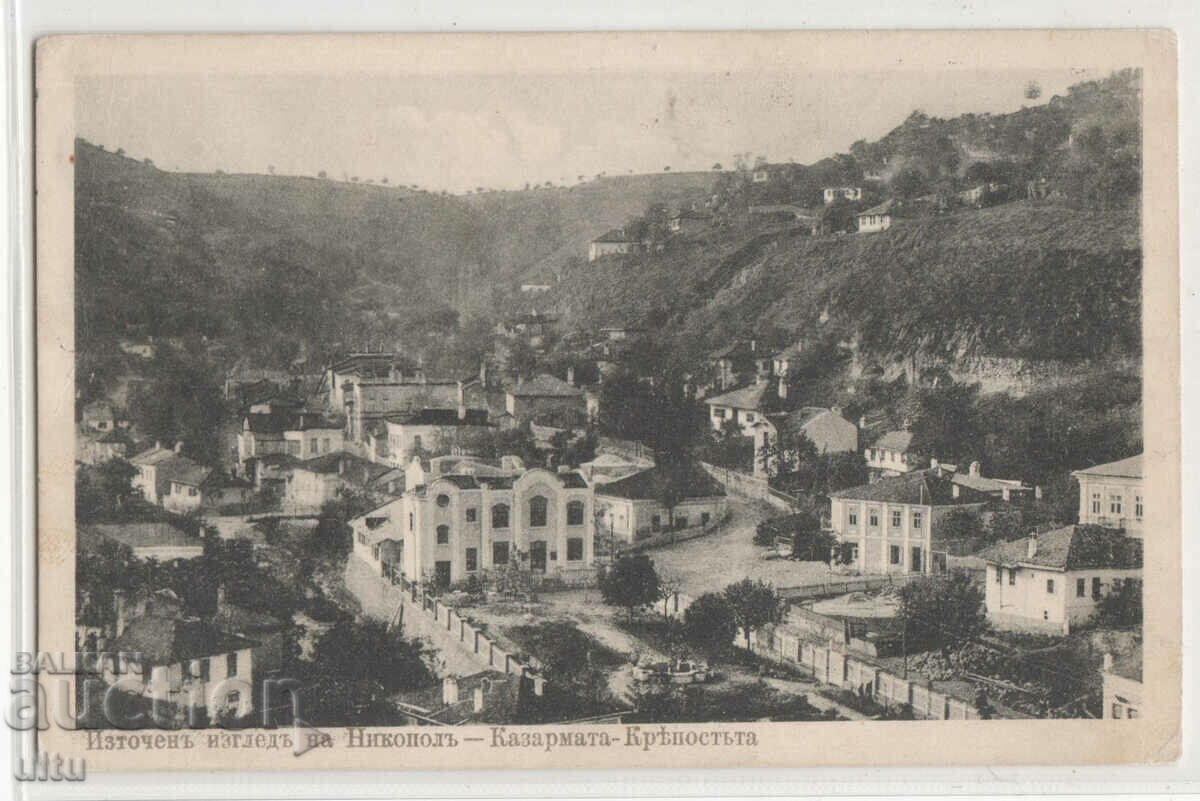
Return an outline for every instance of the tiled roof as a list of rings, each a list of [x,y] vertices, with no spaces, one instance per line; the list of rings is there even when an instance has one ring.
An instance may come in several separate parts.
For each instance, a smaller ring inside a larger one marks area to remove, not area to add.
[[[772,415],[772,421],[784,434],[798,434],[808,423],[825,414],[834,414],[830,409],[819,407],[802,407],[790,412]]]
[[[138,466],[143,465],[152,465],[157,464],[177,454],[172,449],[155,446],[132,457],[129,461],[133,464]]]
[[[569,489],[586,489],[588,485],[586,481],[580,473],[576,472],[558,473],[557,475],[564,488]]]
[[[191,536],[167,522],[143,522],[135,523],[94,524],[85,527],[88,531],[132,548],[162,546],[189,546],[202,547],[203,543],[199,538]]]
[[[114,649],[122,652],[142,654],[149,666],[171,665],[203,657],[215,656],[257,646],[256,642],[225,632],[208,622],[146,615],[134,619],[115,641]]]
[[[426,408],[390,415],[385,419],[389,422],[401,425],[450,427],[457,426],[488,426],[488,411],[484,409],[467,409],[464,419],[459,418],[457,409],[430,409]]]
[[[344,424],[341,418],[316,412],[301,412],[290,411],[284,412],[245,414],[244,421],[251,431],[256,434],[279,433],[286,431],[300,431],[316,429],[341,429]]]
[[[1007,565],[1024,564],[1066,570],[1099,569],[1140,569],[1143,565],[1142,540],[1124,535],[1121,531],[1093,525],[1073,525],[1038,535],[1035,555],[1028,555],[1031,536],[995,544],[979,555],[989,562]]]
[[[772,386],[771,382],[757,382],[705,399],[705,404],[745,409],[760,409],[765,395],[770,391]]]
[[[892,198],[878,205],[865,210],[855,215],[858,217],[888,214],[894,206],[895,202]]]
[[[159,466],[168,481],[196,487],[200,487],[212,473],[212,469],[195,463],[185,457],[178,457],[178,459],[169,461]]]
[[[705,471],[693,464],[685,463],[672,466],[661,465],[597,487],[595,494],[639,500],[657,499],[662,497],[668,486],[673,485],[677,495],[682,499],[720,497],[726,494],[725,488]]]
[[[789,346],[783,350],[777,353],[772,356],[773,359],[792,359],[801,355],[804,349],[802,344],[796,343]]]
[[[1074,475],[1081,475],[1105,477],[1143,478],[1143,453],[1114,462],[1074,471]]]
[[[524,382],[521,386],[513,386],[507,392],[517,397],[583,397],[583,391],[554,376],[547,374],[540,374],[532,380]]]
[[[913,439],[913,435],[911,431],[896,430],[887,432],[874,443],[873,448],[894,450],[901,452],[907,451]]]
[[[960,487],[956,498],[954,494],[955,486],[951,479],[941,476],[930,470],[922,470],[884,478],[870,484],[834,491],[830,497],[857,500],[904,504],[939,506],[984,503],[989,500],[989,496],[967,487]]]
[[[601,243],[633,243],[637,241],[629,237],[620,229],[613,229],[592,240],[592,242]]]
[[[391,467],[370,462],[347,452],[339,451],[326,454],[298,463],[296,469],[318,474],[335,474],[340,473],[348,477],[356,477],[365,484],[382,474],[389,471]]]

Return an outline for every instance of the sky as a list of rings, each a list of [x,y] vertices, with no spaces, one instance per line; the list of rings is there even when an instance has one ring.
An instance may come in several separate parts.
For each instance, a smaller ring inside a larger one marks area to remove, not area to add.
[[[538,183],[575,184],[581,175],[710,170],[716,162],[730,167],[737,152],[806,164],[847,149],[854,140],[880,138],[918,108],[931,116],[948,117],[970,112],[1004,113],[1048,100],[1074,83],[1104,77],[1097,70],[834,72],[587,73],[390,74],[106,76],[81,80],[77,86],[76,123],[79,137],[154,162],[161,169],[314,175],[323,170],[331,178],[419,185],[432,190],[510,189]],[[1026,100],[1025,87],[1033,80],[1042,88],[1041,100]]]

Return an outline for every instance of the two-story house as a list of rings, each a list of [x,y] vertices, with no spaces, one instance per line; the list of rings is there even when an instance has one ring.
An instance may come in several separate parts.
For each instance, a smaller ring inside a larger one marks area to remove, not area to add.
[[[377,461],[399,467],[407,465],[413,455],[422,451],[449,451],[458,445],[460,436],[489,430],[488,409],[468,409],[463,405],[457,409],[424,409],[407,412],[387,417],[384,421],[386,452],[382,454],[376,453]]]
[[[986,494],[956,484],[948,477],[929,470],[922,470],[879,479],[874,483],[836,491],[831,494],[831,527],[838,541],[851,546],[851,563],[854,568],[869,573],[939,573],[947,570],[948,558],[956,544],[943,536],[942,525],[947,516],[959,508],[977,512],[990,500]]]
[[[1143,474],[1143,455],[1139,454],[1119,461],[1074,471],[1071,475],[1077,479],[1080,487],[1080,524],[1093,524],[1113,528],[1122,529],[1130,536],[1141,538],[1143,534],[1143,522],[1145,514],[1145,498]]]
[[[267,412],[251,411],[243,416],[241,429],[237,436],[237,463],[233,470],[239,474],[244,473],[248,459],[274,454],[287,454],[300,460],[338,451],[344,449],[344,422],[340,417],[313,411],[296,410],[272,411]]]
[[[587,416],[587,399],[584,391],[563,380],[548,374],[541,374],[528,381],[521,381],[506,390],[505,406],[506,412],[520,424],[531,421],[536,416],[549,412],[577,412],[582,415]]]
[[[181,454],[183,443],[179,442],[172,448],[165,448],[157,441],[153,447],[134,456],[129,461],[138,470],[131,480],[131,486],[142,493],[143,499],[152,504],[165,506],[167,499],[172,493],[172,480],[178,477],[188,480],[195,477],[196,470],[209,470],[189,458]]]
[[[1124,581],[1142,580],[1142,540],[1124,536],[1120,531],[1093,525],[1072,525],[1052,531],[994,545],[979,555],[987,562],[986,585],[986,605],[989,620],[997,627],[1068,635],[1072,627],[1086,623],[1095,615],[1099,602]]]
[[[512,564],[542,576],[577,577],[587,574],[593,566],[595,527],[593,490],[578,472],[554,472],[536,468],[497,475],[458,473],[427,474],[427,483],[409,487],[403,496],[350,521],[354,554],[382,575],[397,574],[418,582],[432,582],[445,587],[473,576],[482,578],[485,571]]]
[[[915,455],[910,449],[913,438],[912,432],[907,430],[888,431],[872,445],[864,450],[864,455],[871,478],[889,477],[906,473],[921,467]]]
[[[390,470],[388,466],[373,463],[343,451],[324,455],[292,465],[285,473],[282,499],[283,509],[293,513],[310,513],[318,511],[325,503],[336,499],[347,490],[362,490],[376,478]]]

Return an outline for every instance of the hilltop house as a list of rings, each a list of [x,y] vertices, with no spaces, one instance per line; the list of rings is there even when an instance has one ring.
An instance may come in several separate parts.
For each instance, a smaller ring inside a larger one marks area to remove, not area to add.
[[[76,437],[76,461],[82,464],[94,465],[125,457],[130,443],[129,439],[121,430],[113,430],[102,433],[90,431],[80,432]]]
[[[545,338],[558,318],[552,315],[545,315],[534,311],[527,314],[523,314],[511,317],[497,324],[494,330],[496,334],[512,337],[525,337],[530,345],[536,349],[544,344]],[[482,378],[486,380],[486,367],[482,372]]]
[[[116,684],[151,699],[161,699],[175,706],[181,716],[191,709],[205,709],[210,716],[228,713],[242,718],[253,712],[254,649],[259,643],[224,631],[208,621],[153,615],[145,615],[134,619],[118,634],[110,649],[113,653],[104,668],[104,679],[110,685]]]
[[[1027,501],[1038,495],[1039,490],[1015,479],[1001,479],[982,476],[980,461],[972,461],[969,465],[966,473],[958,471],[956,466],[943,464],[935,458],[931,460],[930,468],[940,474],[950,477],[954,483],[983,493],[995,500],[1007,502]]]
[[[757,423],[760,443],[765,435],[767,441],[777,441],[781,436],[785,442],[797,440],[801,434],[814,444],[819,455],[846,452],[855,453],[858,448],[858,429],[856,425],[842,417],[839,408],[810,407],[806,406],[786,412],[771,413]]]
[[[765,372],[765,355],[759,350],[757,341],[752,339],[747,341],[737,340],[709,354],[708,360],[713,372],[715,389],[723,392],[736,385],[742,375]]]
[[[613,229],[591,241],[589,245],[588,260],[590,262],[602,257],[615,254],[624,254],[636,252],[641,249],[641,243],[633,238],[626,235],[623,229]]]
[[[909,450],[914,436],[910,430],[895,430],[886,433],[864,452],[869,474],[872,479],[899,475],[918,468],[915,455]]]
[[[827,187],[823,188],[823,200],[826,205],[830,204],[840,198],[854,202],[862,199],[862,187],[854,187],[844,186],[842,187]]]
[[[754,383],[707,398],[704,402],[709,408],[709,417],[713,430],[721,432],[727,420],[739,424],[743,436],[758,437],[761,445],[761,431],[759,426],[768,414],[787,410],[787,395],[786,382],[780,382],[760,373]]]
[[[418,366],[410,374],[392,354],[357,354],[355,358],[330,368],[327,372],[325,383],[331,408],[345,414],[344,442],[364,450],[369,434],[389,416],[427,408],[452,409],[462,404],[465,383],[457,380],[437,380],[428,378]]]
[[[1072,525],[1046,533],[995,544],[980,555],[987,562],[986,599],[988,618],[996,627],[1067,635],[1073,626],[1081,625],[1093,617],[1102,598],[1118,588],[1123,581],[1142,580],[1142,542],[1114,530],[1092,525]]]
[[[102,399],[91,402],[83,407],[81,423],[85,429],[101,432],[111,432],[117,427],[118,419],[112,404],[108,401]]]
[[[163,507],[179,514],[185,514],[199,509],[202,503],[202,489],[213,472],[212,468],[194,463],[186,464],[179,460],[166,473],[168,488],[161,500]]]
[[[94,524],[81,527],[81,532],[89,536],[98,536],[129,548],[136,559],[154,559],[163,563],[179,559],[191,559],[203,556],[203,544],[200,538],[189,535],[169,522],[132,522],[128,523]]]
[[[192,460],[180,454],[183,442],[176,443],[173,449],[163,447],[157,441],[153,447],[134,456],[129,461],[137,470],[131,481],[132,488],[141,492],[144,499],[151,504],[164,505],[164,500],[170,493],[172,479],[177,476],[188,476],[201,466]]]
[[[978,512],[990,500],[986,494],[956,484],[949,478],[929,469],[882,478],[874,483],[836,491],[831,494],[831,527],[839,542],[851,546],[851,563],[855,569],[870,573],[939,573],[947,571],[948,555],[961,545],[943,536],[943,521],[953,511],[961,509]]]
[[[1124,530],[1129,536],[1141,538],[1143,534],[1143,523],[1145,512],[1145,498],[1143,472],[1143,455],[1139,454],[1122,460],[1075,471],[1071,475],[1078,480],[1080,488],[1079,523],[1099,525]]]
[[[131,355],[137,356],[143,359],[153,359],[156,351],[154,343],[149,339],[121,339],[118,344],[120,350],[124,353]]]
[[[893,200],[889,199],[883,203],[867,209],[856,215],[857,229],[859,233],[884,231],[890,228],[895,204]]]
[[[262,406],[252,406],[250,412],[244,415],[241,429],[237,436],[237,464],[233,467],[238,474],[244,472],[247,459],[273,454],[286,454],[298,458],[310,458],[344,449],[344,421],[339,417],[312,411],[295,410],[278,411],[272,408],[268,411],[253,411]]]
[[[403,496],[351,520],[354,554],[381,575],[400,575],[417,582],[432,581],[442,587],[514,562],[538,575],[555,575],[570,581],[591,577],[595,532],[593,491],[579,473],[538,469],[498,471],[495,476],[455,472],[425,475],[428,484],[410,484]]]
[[[771,173],[766,167],[760,167],[752,172],[751,178],[753,183],[768,183],[771,179]]]
[[[715,525],[723,518],[726,510],[726,491],[721,484],[696,465],[685,463],[677,465],[660,465],[596,487],[596,501],[601,537],[607,535],[615,542],[631,543],[659,532]],[[677,500],[673,506],[667,506],[667,498]]]
[[[516,385],[510,386],[506,392],[505,409],[520,424],[531,420],[538,415],[548,412],[568,412],[577,411],[583,415],[587,415],[587,400],[584,392],[571,384],[549,374],[541,374],[528,381],[519,381]]]
[[[688,234],[706,229],[711,221],[711,216],[705,213],[683,208],[671,217],[668,224],[670,232]]]

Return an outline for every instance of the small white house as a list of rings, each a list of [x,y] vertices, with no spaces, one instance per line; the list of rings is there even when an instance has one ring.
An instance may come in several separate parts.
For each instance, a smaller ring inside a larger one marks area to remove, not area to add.
[[[727,504],[725,488],[697,466],[686,464],[671,467],[659,466],[610,482],[596,485],[595,494],[598,514],[597,537],[609,537],[615,542],[631,543],[663,531],[678,530],[714,525],[724,517]],[[677,500],[676,504],[669,508],[662,502],[670,496]]]
[[[1130,536],[1141,538],[1145,513],[1145,499],[1143,469],[1143,455],[1139,454],[1119,461],[1075,471],[1071,475],[1078,480],[1080,488],[1080,524],[1092,524],[1122,529]]]
[[[859,233],[883,231],[889,229],[892,222],[892,210],[894,206],[894,201],[889,199],[883,203],[868,209],[856,215],[857,229]]]
[[[1124,536],[1121,532],[1096,526],[1073,525],[1042,534],[996,544],[979,555],[986,561],[986,606],[989,620],[999,628],[1061,634],[1069,634],[1072,627],[1085,623],[1093,617],[1100,601],[1126,581],[1140,581],[1142,577],[1142,544],[1140,540]]]
[[[833,203],[836,199],[843,198],[850,201],[858,201],[862,199],[862,187],[827,187],[823,188],[823,200],[826,205]]]

